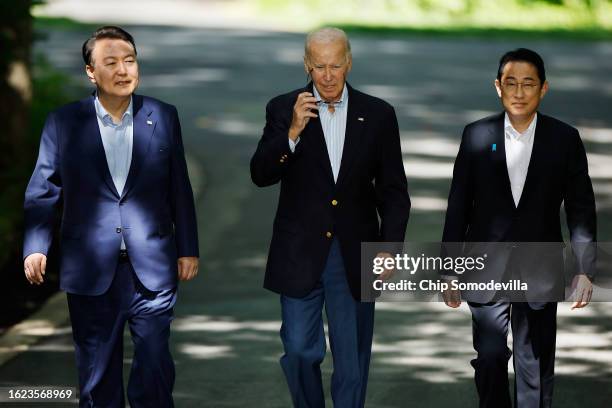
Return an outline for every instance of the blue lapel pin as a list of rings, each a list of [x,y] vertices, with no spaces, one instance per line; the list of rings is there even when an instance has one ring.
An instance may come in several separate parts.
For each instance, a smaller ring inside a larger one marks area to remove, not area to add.
[[[496,144],[492,144],[491,148],[492,152],[495,152],[496,150],[496,146],[497,148]]]

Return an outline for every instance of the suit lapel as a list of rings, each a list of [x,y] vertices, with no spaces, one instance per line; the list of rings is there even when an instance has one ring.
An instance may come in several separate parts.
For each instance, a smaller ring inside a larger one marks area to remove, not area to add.
[[[121,197],[125,197],[133,186],[141,168],[144,160],[149,149],[151,138],[154,132],[156,125],[156,121],[152,115],[152,111],[149,107],[144,105],[142,96],[134,94],[133,97],[133,140],[132,157],[129,171],[125,186]]]
[[[505,197],[511,202],[512,207],[516,208],[512,193],[507,164],[505,146],[504,113],[502,112],[494,121],[494,125],[491,131],[493,138],[493,142],[490,147],[490,152],[493,162],[494,171],[498,180],[500,180]]]
[[[82,111],[83,116],[82,125],[82,134],[86,136],[83,138],[84,150],[88,152],[92,158],[95,165],[104,181],[113,194],[118,198],[119,194],[116,189],[110,173],[98,122],[94,102],[94,96],[83,100]]]
[[[340,185],[349,173],[353,162],[359,147],[364,127],[365,116],[362,110],[361,101],[358,94],[347,83],[348,95],[349,93],[344,144],[337,184]]]

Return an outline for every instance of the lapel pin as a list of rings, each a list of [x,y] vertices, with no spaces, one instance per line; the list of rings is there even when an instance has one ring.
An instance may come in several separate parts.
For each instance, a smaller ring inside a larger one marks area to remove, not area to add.
[[[150,120],[147,120],[147,125],[151,125],[154,123]]]
[[[496,144],[492,144],[491,149],[492,152],[495,152],[496,150],[496,146],[497,148]]]
[[[359,121],[363,122],[364,120],[364,118],[362,117],[358,117],[358,121]]]

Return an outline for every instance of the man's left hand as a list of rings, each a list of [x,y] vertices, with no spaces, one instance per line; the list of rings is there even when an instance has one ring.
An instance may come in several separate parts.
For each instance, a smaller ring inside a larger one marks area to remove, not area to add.
[[[575,276],[572,283],[572,288],[574,295],[574,302],[572,305],[571,309],[582,308],[588,305],[591,299],[593,289],[591,280],[585,275],[581,274]]]
[[[178,277],[180,281],[187,281],[193,279],[198,273],[199,257],[178,257]]]
[[[385,281],[389,279],[394,275],[395,269],[394,267],[389,269],[387,268],[383,268],[385,269],[379,276],[379,278],[383,281]],[[392,260],[393,256],[390,253],[384,252],[379,252],[381,253],[377,253],[376,257],[379,258],[384,259],[391,258]]]

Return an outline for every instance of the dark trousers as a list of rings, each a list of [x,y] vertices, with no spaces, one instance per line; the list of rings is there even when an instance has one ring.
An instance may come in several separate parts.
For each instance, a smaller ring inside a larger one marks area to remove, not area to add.
[[[173,407],[172,392],[175,374],[174,365],[168,345],[173,309],[176,299],[176,290],[152,292],[143,287],[137,278],[129,261],[119,262],[111,287],[101,296],[89,296],[68,294],[68,302],[75,346],[77,366],[79,375],[80,407],[124,407],[123,368],[123,335],[125,323],[128,323],[134,345],[134,351],[127,391],[129,403],[132,408],[149,407]]]
[[[356,408],[364,406],[367,383],[373,331],[374,313],[374,303],[363,303],[355,301],[351,294],[347,281],[338,241],[334,239],[321,280],[313,291],[304,298],[292,298],[281,295],[282,321],[281,336],[285,353],[281,359],[281,365],[284,371],[294,406],[301,408],[319,408],[325,406],[320,367],[326,353],[326,344],[322,313],[324,304],[327,316],[329,337],[334,369],[331,381],[331,393],[335,408]]]
[[[508,369],[508,360],[514,354],[513,360],[515,373],[514,398],[516,408],[551,408],[553,389],[556,331],[556,319],[557,303],[543,304],[541,309],[535,309],[525,302],[512,302],[500,301],[485,304],[469,303],[472,314],[473,326],[473,344],[478,356],[471,363],[475,370],[475,380],[481,408],[508,408],[512,406],[509,390]],[[513,353],[507,346],[508,325],[511,323],[513,338]]]

